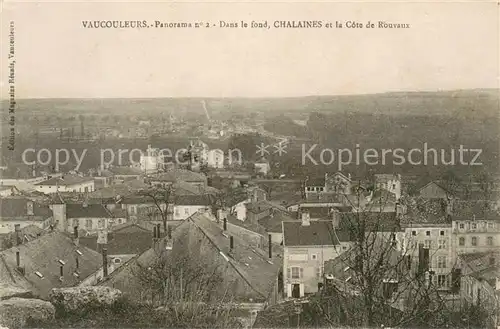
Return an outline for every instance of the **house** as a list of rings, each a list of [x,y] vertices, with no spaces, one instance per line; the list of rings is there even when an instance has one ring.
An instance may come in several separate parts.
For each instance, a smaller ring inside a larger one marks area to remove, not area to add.
[[[191,140],[188,149],[188,153],[190,156],[190,161],[189,161],[191,168],[189,169],[198,171],[201,167],[208,164],[209,154],[209,149],[208,145],[199,139],[195,140]]]
[[[255,171],[257,174],[261,174],[265,176],[268,175],[269,172],[271,168],[268,160],[264,157],[262,157],[254,163],[254,167]]]
[[[113,175],[109,170],[105,169],[104,170],[98,169],[96,173],[95,170],[91,176],[93,177],[93,178],[95,182],[95,186],[96,190],[102,189],[107,187],[112,184],[113,180]]]
[[[116,167],[112,166],[108,170],[112,175],[114,184],[115,183],[124,182],[132,180],[136,180],[140,179],[142,174],[146,173],[147,171],[143,171],[142,172],[140,168],[130,167],[120,166]]]
[[[17,231],[10,232],[8,233],[0,234],[0,250],[8,249],[15,245],[24,243],[32,240],[37,238],[46,233],[46,231],[37,226],[33,225],[29,225],[18,229]]]
[[[450,192],[445,189],[438,181],[431,181],[422,186],[417,188],[417,192],[420,197],[427,199],[443,199],[447,200],[451,196]]]
[[[11,197],[7,198],[0,198],[0,233],[4,233],[14,232],[16,228],[21,229],[27,226],[34,225],[42,229],[47,229],[53,222],[53,214],[49,206],[36,202],[24,197]]]
[[[213,202],[213,195],[183,195],[175,196],[174,207],[173,220],[184,220],[191,216],[199,211],[210,212]]]
[[[406,223],[402,224],[402,230],[397,235],[398,244],[404,255],[411,257],[413,262],[418,261],[420,245],[429,250],[429,270],[433,272],[432,282],[439,290],[448,291],[452,288],[452,271],[457,263],[456,244],[455,246],[456,238],[453,232],[451,223],[430,222],[426,223]]]
[[[36,191],[46,194],[51,194],[59,192],[73,192],[84,193],[93,192],[95,189],[95,183],[93,177],[86,177],[75,175],[63,175],[59,177],[54,177],[45,181],[35,184]]]
[[[62,232],[54,231],[38,238],[22,244],[0,252],[0,257],[4,260],[7,267],[10,272],[23,277],[32,287],[33,293],[44,299],[48,298],[48,296],[52,288],[59,288],[76,286],[83,282],[101,269],[103,265],[103,256],[96,252],[83,246],[78,246],[78,242]],[[109,272],[112,272],[112,268],[109,268]]]
[[[123,223],[128,220],[126,217],[120,218],[115,218],[110,210],[108,210],[103,204],[89,204],[85,202],[76,204],[67,204],[63,202],[51,204],[51,208],[54,214],[54,220],[59,231],[66,232],[74,232],[74,227],[78,227],[90,233],[94,233],[100,230],[110,229],[113,225]]]
[[[173,253],[179,253],[199,256],[206,260],[221,272],[220,288],[214,288],[213,295],[222,297],[225,293],[232,296],[233,303],[253,305],[262,310],[265,305],[276,303],[280,296],[278,281],[281,267],[281,255],[269,244],[267,250],[263,250],[249,246],[243,239],[238,236],[228,234],[224,229],[223,224],[215,222],[201,212],[190,217],[175,230],[179,231],[177,240],[174,240],[174,246]]]
[[[153,185],[158,185],[165,186],[170,185],[176,182],[182,181],[197,186],[207,186],[207,177],[203,174],[184,169],[179,169],[175,168],[160,174],[153,175],[148,178],[149,182]]]
[[[0,186],[0,197],[7,197],[12,195],[13,193],[13,189],[15,189],[15,187],[11,186]]]
[[[292,221],[297,220],[288,212],[280,209],[272,208],[269,215],[258,220],[258,224],[265,229],[266,232],[269,237],[269,242],[280,245],[283,243],[283,230],[282,222],[287,221]]]
[[[285,275],[283,282],[285,295],[288,298],[300,298],[307,294],[317,293],[323,284],[323,276],[324,262],[328,260],[336,258],[348,249],[350,245],[346,236],[336,229],[332,221],[311,221],[307,214],[303,214],[301,220],[295,221],[288,221],[282,222],[283,242],[284,251],[283,262],[283,272]]]
[[[207,166],[211,168],[221,169],[224,168],[224,152],[220,149],[213,149],[208,151],[207,158]]]
[[[377,189],[384,189],[395,195],[396,200],[400,199],[402,191],[401,188],[401,174],[374,174],[374,184]]]
[[[113,264],[117,267],[125,263],[134,257],[140,255],[150,248],[152,247],[152,231],[137,223],[128,222],[120,225],[113,226],[107,233],[108,234],[106,247],[107,249],[107,254]],[[80,244],[98,252],[102,251],[98,242],[98,234],[92,234],[94,235],[80,237]]]
[[[406,294],[408,291],[412,273],[407,269],[407,264],[404,260],[405,255],[395,246],[389,241],[383,238],[376,237],[372,242],[373,248],[367,248],[355,246],[338,257],[325,262],[324,269],[324,283],[327,288],[335,287],[335,290],[351,296],[355,298],[359,297],[363,298],[364,287],[363,276],[362,272],[358,269],[362,263],[362,268],[365,273],[369,273],[382,282],[375,283],[371,286],[374,290],[372,293],[375,298],[385,302],[393,307],[400,310],[404,309]],[[382,261],[384,265],[379,265]],[[368,255],[364,257],[361,255]]]
[[[475,305],[481,307],[489,317],[489,327],[496,328],[500,325],[500,254],[498,250],[488,252],[464,254],[459,256],[460,264],[458,268],[461,274],[459,287],[460,291],[460,297],[463,303],[467,305]]]
[[[496,210],[492,208],[490,203],[486,201],[470,201],[454,200],[449,215],[450,221],[452,225],[453,232],[456,238],[456,250],[457,254],[466,253],[486,252],[492,250],[497,249],[500,243],[500,213]]]
[[[304,187],[304,193],[307,199],[310,195],[314,195],[314,196],[319,193],[325,192],[326,188],[325,187],[325,178],[326,177],[322,176],[321,177],[309,178],[309,177],[305,180]]]
[[[349,173],[347,176],[340,172],[337,172],[331,175],[325,172],[325,192],[332,192],[344,195],[349,195],[352,191],[352,186],[353,184],[351,179],[351,175]]]
[[[155,173],[162,169],[164,165],[164,156],[158,148],[152,148],[149,144],[145,154],[141,154],[140,159],[140,172],[146,174]]]

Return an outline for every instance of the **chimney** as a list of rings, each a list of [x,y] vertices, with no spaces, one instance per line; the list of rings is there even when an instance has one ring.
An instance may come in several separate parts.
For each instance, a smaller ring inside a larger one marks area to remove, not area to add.
[[[269,259],[272,259],[272,237],[270,233],[268,236],[268,255]]]
[[[74,243],[77,247],[79,244],[79,239],[78,226],[74,226]]]
[[[424,273],[429,270],[429,250],[428,248],[424,248],[424,244],[419,244],[419,249],[418,268],[418,272],[420,275]]]
[[[107,248],[103,248],[102,250],[103,264],[103,278],[106,278],[108,275],[108,271],[107,254]]]
[[[60,265],[60,277],[62,278],[64,275],[64,269],[63,265]]]
[[[16,264],[19,269],[20,266],[20,252],[18,251],[16,251]]]
[[[79,256],[77,253],[75,260],[76,266],[76,270],[80,269],[79,268]]]
[[[66,204],[61,202],[62,203],[53,204],[51,208],[52,208],[53,216],[54,220],[57,224],[57,230],[61,231],[62,232],[66,232],[67,230],[67,225],[66,208]]]
[[[225,217],[223,220],[223,230],[226,231],[227,231],[227,220]]]
[[[34,209],[33,202],[31,201],[27,201],[27,214],[28,216],[32,216],[34,215],[34,211],[33,207]]]
[[[161,226],[162,225],[158,224],[156,226],[156,238],[159,239],[161,238]]]
[[[302,212],[301,214],[302,226],[310,226],[310,216],[309,212]]]
[[[230,252],[232,252],[234,247],[234,243],[233,236],[230,236]]]
[[[20,245],[21,244],[20,229],[20,224],[15,224],[15,239],[16,245]]]

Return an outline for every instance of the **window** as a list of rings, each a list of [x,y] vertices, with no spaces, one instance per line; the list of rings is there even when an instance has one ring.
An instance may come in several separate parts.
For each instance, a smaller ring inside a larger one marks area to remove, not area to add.
[[[426,231],[426,236],[430,236],[430,231]]]
[[[432,245],[432,240],[425,240],[424,243],[424,248],[430,249]]]
[[[180,212],[178,208],[175,208],[175,215],[176,217],[180,216]]]
[[[446,275],[438,275],[437,278],[437,283],[438,287],[446,287],[447,280],[446,279]]]
[[[122,224],[122,219],[120,218],[117,220],[118,224]]]
[[[441,230],[440,233],[441,236],[444,236],[445,235],[445,231],[443,230]]]
[[[120,264],[121,263],[121,259],[119,258],[114,258],[114,263],[116,264]]]
[[[459,246],[465,246],[465,239],[464,237],[460,237],[459,240]]]
[[[446,268],[446,256],[438,256],[437,259],[437,268]]]
[[[488,228],[491,229],[495,228],[494,227],[494,223],[493,222],[489,222],[488,224]]]
[[[87,194],[88,191],[88,187],[85,187],[84,190]]]
[[[489,246],[493,246],[493,237],[487,237],[487,245]]]
[[[303,271],[303,269],[299,267],[291,267],[291,278],[294,279],[300,279]]]
[[[494,257],[490,257],[489,260],[489,264],[490,266],[494,266],[495,264],[495,258]]]
[[[446,240],[439,240],[438,243],[438,249],[446,249]]]
[[[316,254],[312,254],[311,257],[312,260],[317,260],[317,255]]]
[[[322,269],[321,267],[317,267],[316,269],[316,273],[317,279],[321,279],[322,275]]]
[[[477,229],[477,224],[476,223],[472,223],[471,225],[471,229]]]
[[[75,218],[75,220],[74,218],[72,222],[73,226],[74,227],[80,226],[79,225],[79,220]]]
[[[416,236],[416,232],[414,229],[412,232],[412,236]]]
[[[189,215],[189,208],[185,208],[184,211],[185,215]]]
[[[105,225],[104,219],[99,219],[98,222],[98,228],[104,228],[104,223]]]
[[[91,219],[87,219],[86,222],[86,226],[85,226],[87,230],[92,230],[92,221]]]
[[[465,227],[466,226],[462,223],[460,223],[459,226],[460,229],[464,229]]]
[[[477,246],[477,237],[473,237],[472,236],[471,241],[472,246]]]

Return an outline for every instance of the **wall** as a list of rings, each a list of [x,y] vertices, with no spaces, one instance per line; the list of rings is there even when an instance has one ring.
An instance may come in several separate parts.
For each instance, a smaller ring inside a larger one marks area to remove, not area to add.
[[[89,232],[96,232],[100,229],[107,229],[111,227],[111,222],[114,221],[114,225],[118,225],[117,218],[96,218],[87,217],[83,218],[69,218],[67,221],[67,232],[73,233],[74,225]],[[104,227],[98,227],[99,220],[104,220]],[[87,220],[91,221],[92,225],[91,227],[87,226]],[[124,224],[127,219],[120,218]]]
[[[500,245],[500,223],[496,221],[471,220],[469,220],[453,221],[453,231],[455,235],[455,239],[456,251],[458,254],[463,253],[484,252],[498,249]],[[476,237],[477,242],[476,246],[472,246],[472,237]],[[465,245],[460,245],[460,238],[464,238]],[[492,237],[492,244],[488,245],[488,237]]]
[[[77,193],[93,192],[95,189],[95,183],[94,180],[78,184],[65,186],[67,185],[36,185],[36,190],[41,193],[48,194],[56,193],[57,191],[62,192],[79,192]]]
[[[85,278],[77,285],[80,286],[93,286],[95,285],[102,280],[103,276],[103,270],[102,266],[99,270],[93,273],[86,278]],[[109,275],[114,272],[115,268],[114,264],[110,263],[108,263],[108,275]]]
[[[198,211],[207,209],[207,206],[197,205],[175,205],[174,208],[173,220],[184,220],[192,215]]]
[[[343,248],[339,246],[313,246],[309,247],[305,246],[301,247],[285,247],[284,250],[283,269],[284,277],[284,290],[288,297],[291,297],[291,284],[301,284],[301,293],[310,294],[318,292],[318,283],[323,283],[323,278],[324,262],[329,260],[334,259],[344,252]],[[303,268],[303,277],[295,280],[288,276],[288,267],[295,267],[295,266]]]

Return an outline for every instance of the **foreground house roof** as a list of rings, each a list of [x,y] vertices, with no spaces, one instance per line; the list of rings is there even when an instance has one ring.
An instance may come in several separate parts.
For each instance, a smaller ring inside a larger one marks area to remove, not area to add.
[[[233,249],[230,251],[230,242],[229,235],[224,233],[222,226],[201,213],[197,213],[186,220],[184,229],[188,236],[193,239],[200,238],[200,248],[208,245],[213,257],[227,263],[227,277],[234,277],[238,278],[237,299],[249,302],[266,301],[274,290],[276,285],[278,274],[281,268],[281,258],[276,253],[279,248],[273,249],[273,259],[268,259],[268,253],[262,250],[248,246],[244,239],[237,236],[233,235]],[[209,252],[205,248],[204,253]]]
[[[73,240],[62,232],[52,232],[24,244],[2,251],[0,255],[5,261],[9,270],[18,273],[16,262],[16,252],[19,251],[20,259],[20,265],[24,270],[24,277],[31,285],[34,289],[35,293],[39,294],[42,298],[46,298],[50,292],[52,288],[70,287],[76,285],[102,267],[102,256],[98,253],[83,246],[75,246]],[[60,276],[60,266],[63,265],[63,277]],[[77,256],[79,260],[77,269],[76,262]]]
[[[101,204],[67,204],[66,207],[67,218],[113,218],[113,216],[109,210],[105,206]]]

